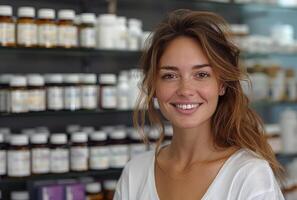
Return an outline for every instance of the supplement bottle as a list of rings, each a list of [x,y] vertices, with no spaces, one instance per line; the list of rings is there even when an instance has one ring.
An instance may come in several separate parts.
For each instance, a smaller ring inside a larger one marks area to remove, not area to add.
[[[69,172],[69,151],[67,143],[67,138],[66,134],[60,133],[55,133],[57,134],[52,134],[50,138],[51,147],[50,158],[50,169],[52,173],[65,173]]]
[[[96,74],[84,74],[80,76],[81,87],[82,99],[82,109],[88,109],[86,110],[96,109],[98,106],[98,99],[99,87],[100,86],[96,85]]]
[[[12,7],[8,5],[1,5],[0,8],[0,46],[15,46],[15,25],[14,20],[12,14]]]
[[[23,177],[30,176],[30,171],[31,173],[30,166],[30,149],[29,145],[28,136],[24,135],[11,135],[10,138],[10,143],[8,151],[8,176],[13,177]]]
[[[96,17],[94,13],[84,13],[80,15],[80,47],[87,48],[95,48],[96,46],[96,28],[95,30]]]
[[[27,103],[29,111],[45,111],[46,109],[46,92],[44,84],[44,79],[41,75],[35,74],[31,74],[33,75],[28,75],[27,79],[28,85],[28,101]]]
[[[88,183],[86,186],[86,200],[105,200],[104,198],[104,194],[102,190],[101,184],[98,182],[99,183],[96,182],[92,183]]]
[[[109,167],[109,161],[110,153],[109,148],[107,144],[107,133],[103,131],[97,131],[93,133],[92,133],[90,137],[90,161],[89,159],[90,169],[93,170],[99,170],[108,169]]]
[[[37,25],[35,19],[35,9],[32,7],[19,7],[18,10],[17,30],[17,43],[19,46],[30,47],[35,47],[37,44]]]
[[[100,88],[99,101],[100,108],[103,110],[115,109],[117,106],[117,96],[116,79],[116,75],[114,74],[100,74],[99,77]]]
[[[50,149],[48,143],[48,138],[47,134],[43,133],[38,133],[31,135],[30,139],[31,143],[31,162],[32,174],[45,174],[50,172]]]
[[[110,153],[110,167],[113,168],[120,168],[124,167],[127,162],[129,158],[129,146],[126,132],[125,131],[125,130],[116,129],[110,133],[110,139],[109,143]]]
[[[88,170],[88,161],[89,155],[88,142],[88,138],[86,133],[82,132],[76,132],[71,135],[71,142],[72,142],[70,150],[70,154],[71,170],[74,171],[84,171]]]
[[[64,109],[67,110],[72,110],[72,111],[81,109],[81,91],[79,75],[73,74],[67,74],[63,76],[64,94]]]
[[[46,99],[47,109],[50,110],[56,111],[61,110],[63,110],[64,106],[63,85],[63,76],[60,74],[49,74],[45,76],[46,88]]]
[[[75,14],[74,10],[60,10],[58,13],[58,21],[57,25],[58,29],[58,46],[64,48],[70,48],[77,47],[78,41],[78,33],[77,26],[74,24]]]
[[[117,183],[117,181],[115,180],[105,180],[103,184],[104,184],[105,196],[106,200],[113,200],[114,195]]]
[[[38,45],[41,47],[47,48],[51,48],[56,47],[57,43],[57,25],[55,19],[55,11],[52,9],[40,9],[38,12],[38,18],[37,22],[38,32]]]
[[[28,104],[27,106],[28,100],[27,101],[28,96],[27,83],[26,77],[22,76],[13,76],[10,81],[10,103],[9,101],[10,108],[10,112],[15,113],[29,112],[28,111]]]

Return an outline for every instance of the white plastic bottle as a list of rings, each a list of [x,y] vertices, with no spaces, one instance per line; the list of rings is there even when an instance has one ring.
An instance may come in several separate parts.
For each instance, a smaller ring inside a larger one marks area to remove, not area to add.
[[[121,50],[127,49],[127,36],[128,32],[126,22],[127,24],[127,21],[125,17],[118,17],[117,20],[117,22],[115,34],[116,35],[115,42],[115,48]]]
[[[124,72],[120,74],[118,78],[117,91],[117,109],[120,110],[128,110],[130,107],[129,103],[130,101],[130,89],[128,79],[128,74],[125,72]]]
[[[115,32],[116,16],[112,14],[103,14],[99,16],[97,22],[97,29],[96,27],[97,33],[97,48],[102,49],[114,49],[115,47]]]
[[[286,109],[281,113],[280,117],[281,137],[283,144],[283,152],[286,153],[297,153],[297,115],[295,111],[291,109]]]
[[[142,31],[142,22],[140,20],[131,18],[133,19],[129,19],[128,24],[128,49],[134,51],[140,50],[141,49]]]

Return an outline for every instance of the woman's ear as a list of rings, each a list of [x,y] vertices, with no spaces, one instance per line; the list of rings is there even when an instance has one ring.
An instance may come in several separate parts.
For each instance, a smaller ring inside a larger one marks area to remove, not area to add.
[[[222,84],[219,91],[219,96],[223,96],[225,94],[226,90],[226,89],[225,85]]]

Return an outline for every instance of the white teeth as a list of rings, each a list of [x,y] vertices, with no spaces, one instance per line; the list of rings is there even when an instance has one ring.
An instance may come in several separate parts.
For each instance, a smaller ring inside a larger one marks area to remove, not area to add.
[[[176,107],[180,109],[187,110],[195,108],[199,106],[199,104],[176,104]]]

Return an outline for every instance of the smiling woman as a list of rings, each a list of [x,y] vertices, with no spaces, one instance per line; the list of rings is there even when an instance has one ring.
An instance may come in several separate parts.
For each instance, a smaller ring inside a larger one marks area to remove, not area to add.
[[[145,117],[147,113],[151,124],[159,127],[161,135],[155,150],[148,152],[133,159],[126,165],[118,184],[114,200],[199,200],[280,200],[284,199],[275,176],[281,178],[282,170],[265,138],[263,125],[259,117],[249,107],[249,101],[243,93],[240,82],[245,76],[238,64],[239,49],[233,45],[228,36],[228,27],[225,21],[214,13],[185,10],[176,10],[170,14],[156,29],[147,49],[142,58],[144,77],[142,84],[142,91],[134,117],[136,125],[147,141],[144,131]],[[164,137],[164,125],[158,111],[154,107],[154,98],[158,101],[162,115],[172,124],[173,130],[172,142],[165,146],[160,145]],[[143,111],[143,106],[148,109]]]

